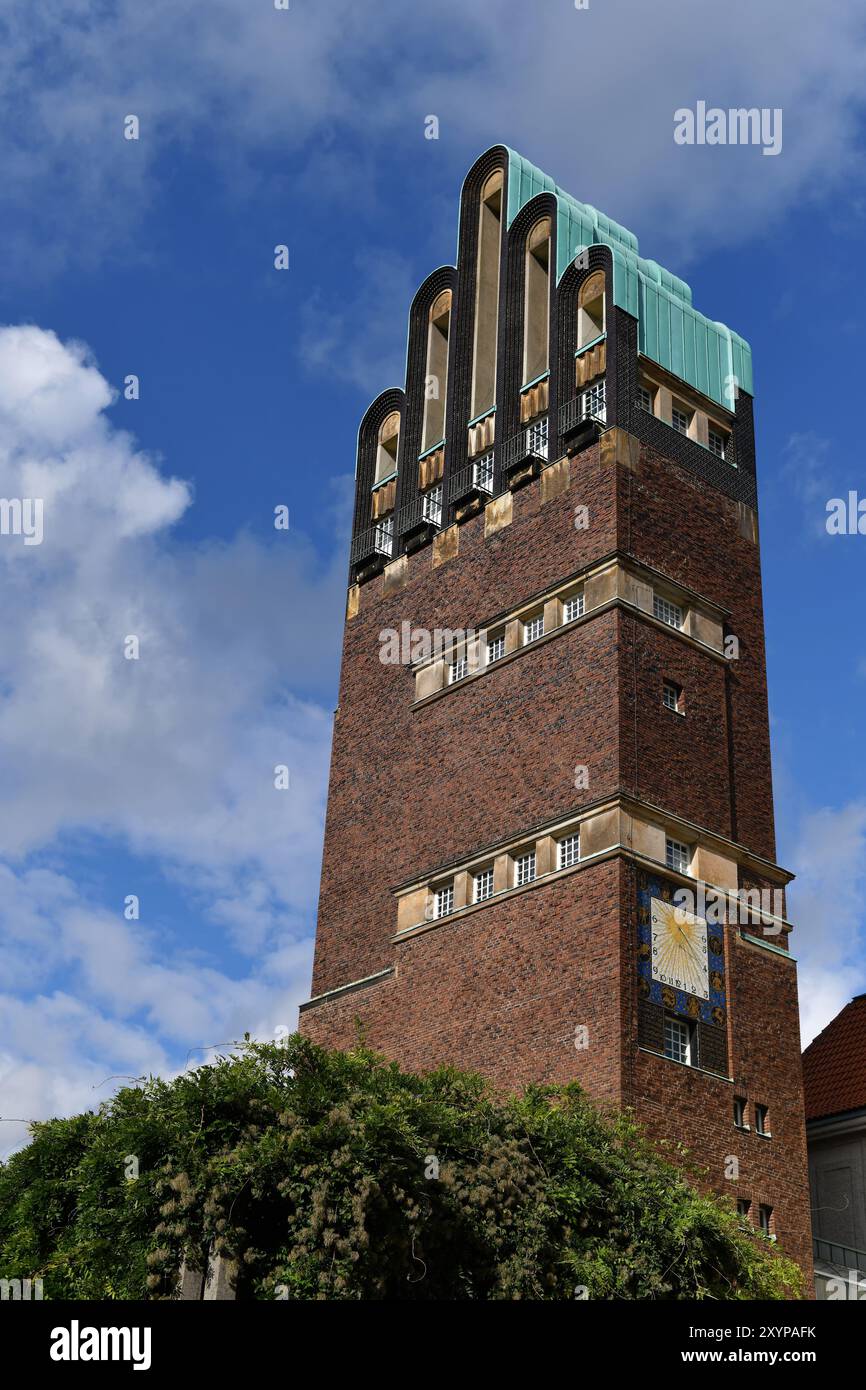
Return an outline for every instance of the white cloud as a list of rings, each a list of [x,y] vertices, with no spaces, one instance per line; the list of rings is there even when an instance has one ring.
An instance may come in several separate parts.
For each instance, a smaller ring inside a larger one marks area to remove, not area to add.
[[[788,893],[788,914],[795,927],[790,946],[798,958],[802,1038],[804,1047],[866,983],[866,803],[857,801],[841,807],[806,808],[786,833],[783,858],[798,874]]]
[[[164,1066],[177,1050],[295,1021],[295,1005],[307,992],[331,721],[315,697],[332,679],[344,586],[342,545],[325,567],[302,535],[290,531],[199,545],[174,541],[171,528],[193,501],[187,483],[170,477],[104,414],[113,393],[84,348],[38,328],[0,328],[0,496],[45,496],[43,544],[25,548],[21,536],[0,536],[0,572],[4,580],[4,639],[0,649],[0,972],[0,1032],[7,1050],[5,1114],[15,1110],[80,1104],[83,1077]],[[143,906],[141,922],[124,921],[121,900],[109,909],[59,867],[81,837],[98,837],[129,854],[150,856],[190,904],[191,920],[212,924],[212,949],[176,940]],[[227,971],[220,964],[227,945],[248,958],[248,967]],[[139,660],[125,660],[123,643],[130,633],[140,638]],[[277,763],[290,769],[289,791],[273,786]],[[34,855],[48,851],[54,867],[35,867]]]
[[[0,112],[7,138],[0,168],[0,195],[11,218],[5,263],[48,275],[72,256],[96,263],[108,253],[144,254],[126,234],[157,194],[156,164],[161,155],[181,146],[203,160],[222,159],[233,183],[256,179],[249,152],[279,152],[310,172],[309,183],[356,203],[358,161],[390,178],[395,159],[424,154],[423,117],[438,114],[442,140],[472,154],[501,139],[521,149],[579,197],[661,236],[663,249],[729,244],[843,185],[847,196],[863,172],[856,143],[866,78],[866,44],[856,8],[840,0],[792,11],[783,0],[736,0],[715,9],[662,0],[653,5],[527,6],[519,0],[440,1],[434,8],[385,1],[370,7],[343,0],[276,11],[268,4],[188,0],[119,0],[109,10],[92,0],[63,0],[49,8],[12,0],[0,62]],[[780,156],[767,160],[757,148],[681,147],[673,145],[673,111],[700,99],[711,105],[783,108],[785,141]],[[122,139],[122,118],[131,111],[141,118],[141,140]],[[40,208],[38,224],[26,211]]]

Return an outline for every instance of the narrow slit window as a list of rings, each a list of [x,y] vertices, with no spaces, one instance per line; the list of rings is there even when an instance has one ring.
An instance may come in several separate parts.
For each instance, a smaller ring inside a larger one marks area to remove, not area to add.
[[[375,481],[376,485],[393,475],[397,470],[400,427],[400,414],[395,411],[390,414],[381,425],[378,436],[376,462]]]
[[[491,175],[484,185],[480,197],[478,233],[478,254],[476,266],[473,366],[471,400],[471,419],[476,418],[495,404],[498,322],[503,175],[501,170]]]
[[[527,237],[525,258],[523,383],[528,383],[543,375],[548,369],[551,225],[549,219],[545,219],[534,226]]]
[[[437,297],[430,309],[428,324],[428,338],[426,364],[424,413],[422,437],[422,453],[439,443],[444,438],[446,405],[449,342],[451,311],[451,291],[446,291]]]

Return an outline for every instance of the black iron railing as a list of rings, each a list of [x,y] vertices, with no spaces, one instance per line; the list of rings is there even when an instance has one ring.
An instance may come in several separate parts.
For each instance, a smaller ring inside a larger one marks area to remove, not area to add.
[[[352,540],[351,551],[351,564],[356,565],[362,564],[380,556],[389,560],[393,552],[393,517],[386,517],[362,532]]]
[[[505,443],[502,453],[502,468],[504,473],[508,473],[521,462],[534,459],[547,460],[549,451],[549,427],[548,416],[544,417],[523,428]]]
[[[405,535],[428,526],[435,529],[440,528],[442,523],[442,491],[440,487],[417,497],[401,508],[397,516],[397,534]]]
[[[452,503],[461,501],[476,495],[493,495],[494,456],[492,450],[462,468],[451,478],[449,486],[449,499]]]

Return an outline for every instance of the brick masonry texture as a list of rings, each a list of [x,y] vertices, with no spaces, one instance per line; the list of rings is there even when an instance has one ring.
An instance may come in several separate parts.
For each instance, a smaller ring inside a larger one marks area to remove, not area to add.
[[[512,524],[485,538],[483,513],[460,527],[458,554],[433,570],[429,545],[408,557],[405,586],[386,595],[382,575],[361,586],[358,613],[347,623],[334,739],[312,995],[316,996],[392,967],[385,979],[303,1008],[301,1030],[326,1046],[352,1046],[360,1024],[369,1043],[413,1070],[449,1063],[479,1070],[504,1089],[578,1079],[598,1102],[632,1107],[655,1138],[686,1143],[710,1186],[727,1193],[772,1205],[779,1243],[809,1270],[811,1253],[794,963],[726,934],[729,1048],[734,1084],[637,1049],[635,867],[619,853],[395,942],[396,888],[621,790],[772,858],[775,854],[759,550],[741,534],[737,502],[644,443],[636,471],[601,459],[596,445],[572,459],[569,488],[543,503],[539,480],[514,493]],[[728,664],[624,608],[610,608],[416,709],[412,670],[379,661],[383,629],[480,627],[617,549],[731,612],[726,626],[740,641],[740,661]],[[739,1133],[733,1125],[733,1095],[769,1105],[772,1140]],[[685,688],[685,719],[661,706],[664,677]],[[731,1153],[741,1158],[740,1182],[725,1181],[724,1161]],[[576,530],[573,509],[588,506],[591,527]],[[574,788],[574,767],[589,766],[589,788]],[[575,1048],[576,1026],[589,1028],[589,1049]]]

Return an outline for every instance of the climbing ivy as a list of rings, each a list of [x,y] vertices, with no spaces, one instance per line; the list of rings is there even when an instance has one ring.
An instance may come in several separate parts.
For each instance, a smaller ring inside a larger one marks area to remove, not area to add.
[[[210,1250],[236,1263],[239,1297],[263,1299],[757,1299],[797,1297],[801,1288],[799,1270],[762,1237],[742,1230],[729,1202],[702,1194],[687,1175],[685,1154],[659,1156],[626,1115],[600,1113],[577,1086],[528,1088],[521,1096],[502,1098],[479,1077],[446,1067],[426,1075],[408,1074],[361,1046],[349,1053],[325,1051],[298,1035],[278,1045],[246,1041],[232,1054],[167,1081],[155,1077],[121,1090],[97,1112],[35,1124],[29,1145],[0,1166],[0,1278],[42,1278],[45,1299],[133,1299],[174,1297],[181,1261],[201,1269]]]

